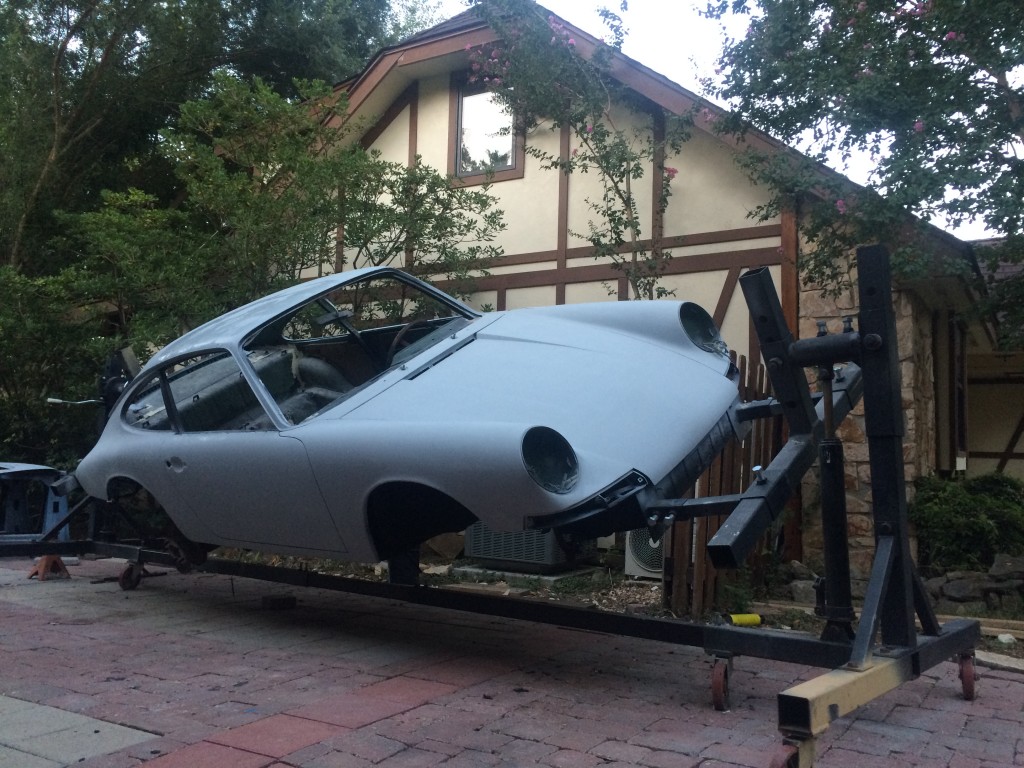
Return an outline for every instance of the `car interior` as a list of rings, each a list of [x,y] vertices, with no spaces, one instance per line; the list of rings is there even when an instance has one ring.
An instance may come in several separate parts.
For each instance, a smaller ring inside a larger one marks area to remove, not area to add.
[[[444,300],[396,277],[390,275],[343,286],[277,318],[252,333],[244,346],[250,364],[288,422],[296,425],[372,381],[383,372],[428,347],[467,322],[474,316],[464,308]],[[206,352],[173,363],[151,374],[151,384],[136,391],[123,412],[128,425],[148,429],[194,432],[233,430],[267,430],[276,428],[229,351]],[[168,400],[174,404],[171,414],[165,404]]]

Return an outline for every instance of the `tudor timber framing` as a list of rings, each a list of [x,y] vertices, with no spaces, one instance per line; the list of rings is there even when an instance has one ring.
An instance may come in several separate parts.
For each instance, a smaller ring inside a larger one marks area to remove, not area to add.
[[[722,270],[724,285],[717,302],[716,320],[722,321],[735,287],[736,270],[759,266],[781,266],[781,297],[787,322],[796,325],[798,294],[797,257],[799,248],[795,212],[784,210],[779,223],[745,228],[664,237],[665,220],[654,205],[648,227],[653,236],[640,244],[652,252],[736,241],[736,250],[674,256],[667,264],[665,275],[674,276]],[[480,291],[495,291],[495,308],[505,310],[507,293],[518,288],[553,287],[555,304],[566,303],[566,285],[589,282],[608,282],[620,300],[629,298],[628,284],[622,272],[607,264],[573,265],[575,261],[593,259],[592,247],[568,247],[570,177],[559,173],[556,244],[554,250],[509,254],[489,265],[494,272],[475,281]],[[465,16],[451,26],[442,25],[436,37],[420,36],[381,52],[359,77],[338,87],[349,94],[350,114],[357,114],[371,95],[390,74],[416,78],[417,65],[459,54],[467,48],[495,42],[498,36],[482,19]],[[610,74],[650,103],[675,114],[692,114],[696,128],[714,136],[710,116],[699,108],[703,106],[713,114],[719,109],[623,54],[613,52]],[[388,109],[369,131],[376,137],[407,107],[414,112],[419,94],[404,91],[397,109]],[[786,147],[767,136],[754,132],[744,138],[745,144],[769,151],[788,151]],[[601,42],[570,24],[582,55],[592,55]],[[651,193],[654,200],[661,192],[664,159],[656,157],[651,168]],[[743,248],[743,240],[780,237],[780,248]],[[414,162],[417,152],[416,121],[410,118],[409,162]],[[571,147],[568,128],[563,127],[560,137],[560,152],[567,157]],[[537,270],[500,274],[501,268],[537,264]],[[716,136],[717,140],[728,146],[738,147],[735,138]],[[456,89],[450,85],[450,99],[457,99]],[[751,358],[756,360],[757,348],[751,344]],[[824,176],[836,175],[823,168]],[[654,129],[657,134],[659,123],[655,118]]]
[[[664,215],[654,207],[649,225],[653,236],[640,242],[641,246],[649,250],[693,249],[702,245],[737,244],[736,250],[675,256],[666,263],[665,274],[673,276],[725,270],[724,285],[716,306],[715,319],[720,324],[723,320],[736,286],[740,269],[762,266],[782,266],[781,290],[784,313],[788,322],[795,324],[797,316],[797,216],[792,210],[783,211],[780,223],[664,237]],[[627,281],[614,265],[593,263],[594,248],[589,246],[568,247],[570,175],[558,174],[556,246],[554,250],[507,254],[490,264],[490,269],[537,264],[537,270],[483,276],[475,280],[478,290],[496,292],[496,309],[505,310],[507,291],[523,288],[551,286],[555,289],[555,304],[565,303],[565,286],[576,283],[605,282],[615,285],[619,300],[629,299]],[[410,110],[408,163],[414,163],[418,148],[416,112],[419,95],[414,82],[364,135],[363,144],[368,147],[406,109]],[[663,158],[652,164],[651,195],[658,195],[663,181]],[[742,248],[743,241],[779,238],[782,246],[775,248]],[[562,127],[559,139],[560,153],[568,157],[571,137],[567,127]],[[449,103],[451,112],[457,101],[456,81],[452,80]],[[749,351],[755,359],[758,351],[752,346]],[[450,41],[441,50],[450,52]],[[580,261],[590,261],[585,265],[572,265]],[[553,262],[554,268],[544,267]],[[392,62],[386,55],[383,61]]]

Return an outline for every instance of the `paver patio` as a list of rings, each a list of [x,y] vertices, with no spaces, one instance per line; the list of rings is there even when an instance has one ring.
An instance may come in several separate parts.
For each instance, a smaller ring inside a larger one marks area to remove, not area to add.
[[[106,560],[69,567],[72,580],[28,580],[30,560],[0,559],[0,768],[47,768],[72,762],[83,767],[220,768],[410,766],[497,766],[703,768],[715,766],[767,766],[778,739],[775,694],[822,671],[785,663],[739,657],[731,680],[732,712],[715,712],[710,705],[710,663],[701,650],[324,591],[296,589],[223,575],[163,573],[128,593],[113,582],[121,566]],[[962,700],[955,665],[946,662],[835,723],[818,743],[817,767],[945,766],[949,768],[1004,768],[1024,765],[1024,673],[981,668],[976,702]],[[47,718],[64,712],[98,733],[87,734],[103,753],[61,752],[56,738],[30,735],[36,721],[9,714],[39,704]],[[292,610],[265,610],[261,597],[294,593],[299,603]]]

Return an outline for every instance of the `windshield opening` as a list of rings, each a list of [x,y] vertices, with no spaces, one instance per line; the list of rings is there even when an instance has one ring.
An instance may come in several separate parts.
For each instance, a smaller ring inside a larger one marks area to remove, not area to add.
[[[469,323],[475,315],[457,302],[390,272],[347,283],[298,307],[254,334],[245,350],[259,378],[290,423],[297,423],[348,397],[389,369],[407,362]]]

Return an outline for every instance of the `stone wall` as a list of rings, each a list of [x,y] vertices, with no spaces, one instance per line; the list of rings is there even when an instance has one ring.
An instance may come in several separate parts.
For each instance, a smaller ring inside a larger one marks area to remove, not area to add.
[[[937,613],[947,615],[976,616],[989,611],[1015,615],[1024,611],[1024,556],[1015,557],[1007,554],[996,554],[993,565],[987,573],[975,572],[952,572],[926,581],[925,585]]]
[[[933,340],[932,313],[917,296],[907,291],[895,291],[894,297],[900,364],[902,403],[904,414],[904,465],[908,494],[912,495],[914,479],[933,472],[936,440]],[[850,560],[855,594],[860,594],[869,575],[874,549],[868,447],[864,427],[863,402],[836,429],[844,444]],[[799,338],[810,338],[818,333],[817,321],[825,321],[830,334],[842,332],[843,318],[857,313],[855,288],[835,297],[826,297],[819,289],[803,287],[799,299]],[[823,570],[822,554],[823,546],[820,519],[820,488],[816,470],[811,470],[804,479],[802,490],[803,542],[804,563],[819,573]],[[812,380],[812,390],[818,383]]]

